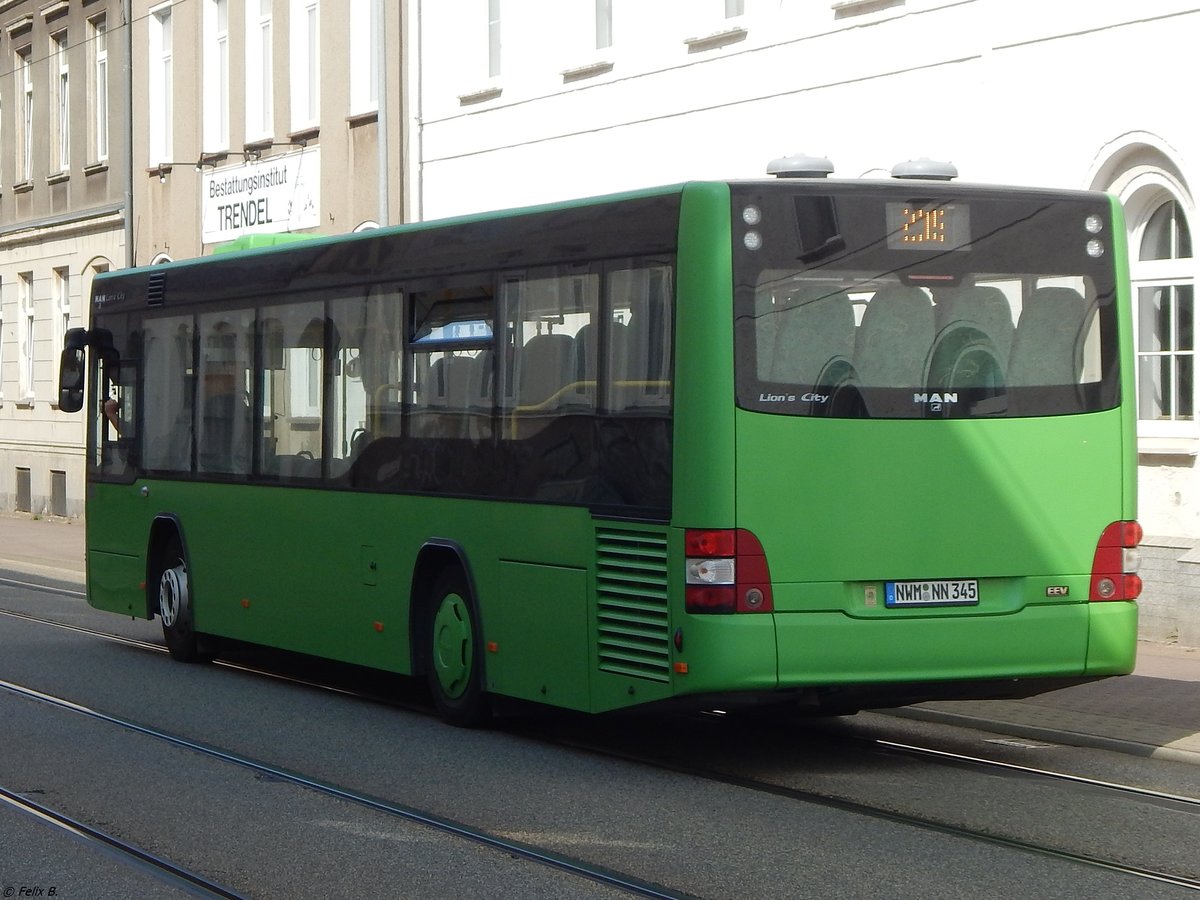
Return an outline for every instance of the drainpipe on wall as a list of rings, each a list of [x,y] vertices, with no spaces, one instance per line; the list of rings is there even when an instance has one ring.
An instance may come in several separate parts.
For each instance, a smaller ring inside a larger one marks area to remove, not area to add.
[[[133,54],[134,43],[132,29],[131,0],[121,0],[121,12],[126,35],[124,65],[126,126],[124,133],[126,172],[124,196],[125,256],[125,267],[131,267],[136,263],[134,241],[133,200],[133,183],[134,171],[133,148]]]
[[[378,68],[377,103],[378,195],[379,203],[378,222],[381,227],[389,225],[389,186],[390,182],[389,157],[387,98],[388,69],[386,33],[386,4],[381,0],[375,0],[374,4],[375,31],[379,64]]]

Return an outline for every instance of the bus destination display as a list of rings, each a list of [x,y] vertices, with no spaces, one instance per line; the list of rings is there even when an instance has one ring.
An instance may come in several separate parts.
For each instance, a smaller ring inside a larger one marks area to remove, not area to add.
[[[950,204],[911,201],[886,203],[885,208],[888,248],[895,249],[932,250],[936,249],[957,250],[970,250],[970,224],[969,207],[963,203]]]

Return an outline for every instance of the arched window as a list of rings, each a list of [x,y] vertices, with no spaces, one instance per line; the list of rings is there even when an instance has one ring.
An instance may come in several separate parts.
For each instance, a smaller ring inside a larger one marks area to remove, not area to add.
[[[1151,201],[1139,204],[1143,214],[1132,220],[1131,278],[1134,286],[1137,345],[1138,415],[1141,433],[1195,437],[1196,390],[1195,283],[1190,230],[1184,208],[1176,197],[1160,188]]]
[[[1088,182],[1094,188],[1115,194],[1123,205],[1128,232],[1135,347],[1138,450],[1142,453],[1195,454],[1200,447],[1200,419],[1197,415],[1195,289],[1197,272],[1191,238],[1197,207],[1173,147],[1154,133],[1137,131],[1124,134],[1100,150]]]

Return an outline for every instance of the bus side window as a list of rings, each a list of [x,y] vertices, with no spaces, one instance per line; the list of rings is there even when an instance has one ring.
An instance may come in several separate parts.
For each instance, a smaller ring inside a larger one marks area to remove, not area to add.
[[[467,279],[462,283],[411,294],[411,323],[408,349],[407,416],[409,433],[415,438],[485,440],[491,433],[491,378],[494,304],[491,285]]]
[[[503,293],[509,348],[512,354],[511,369],[505,368],[508,385],[505,395],[512,405],[505,436],[517,439],[530,438],[551,425],[557,417],[590,415],[596,408],[595,346],[597,342],[594,327],[599,318],[599,273],[588,267],[565,267],[521,275],[505,275]]]
[[[200,472],[246,474],[250,472],[251,445],[250,374],[253,356],[254,310],[239,310],[225,313],[211,313],[200,317],[200,359],[197,389],[197,467]]]
[[[608,307],[610,314],[608,349],[609,360],[606,408],[611,411],[635,410],[669,412],[671,403],[673,316],[672,306],[673,290],[670,267],[665,265],[648,265],[634,268],[613,269],[608,276]]]
[[[402,292],[390,285],[372,286],[366,293],[337,299],[329,305],[329,315],[340,340],[334,362],[332,398],[334,408],[326,424],[330,434],[327,440],[331,462],[330,476],[337,477],[375,438],[388,433],[399,433],[400,350],[403,340],[401,324]]]
[[[304,302],[264,309],[261,329],[263,370],[260,374],[262,401],[258,429],[262,473],[284,477],[316,478],[321,475],[322,438],[321,433],[326,325],[323,302]],[[217,401],[218,422],[229,431],[234,445],[240,450],[245,439],[237,432],[244,406],[248,412],[248,395],[231,397],[221,371],[217,369],[212,380],[206,380],[211,395],[203,402]],[[233,420],[221,420],[225,409],[233,409]],[[233,469],[218,468],[214,471],[244,471],[235,460]]]
[[[194,398],[193,321],[191,315],[145,320],[144,355],[146,369],[144,407],[143,462],[148,470],[185,472],[190,470]]]
[[[99,370],[99,403],[97,411],[98,464],[102,472],[118,476],[130,473],[135,460],[131,457],[136,447],[136,367],[131,364],[119,362],[114,350],[102,355]]]

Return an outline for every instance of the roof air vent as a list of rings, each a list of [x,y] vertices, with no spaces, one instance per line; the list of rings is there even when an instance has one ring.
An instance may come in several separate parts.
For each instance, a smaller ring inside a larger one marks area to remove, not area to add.
[[[958,177],[958,170],[952,163],[932,160],[925,157],[896,164],[891,171],[892,176],[899,179],[915,179],[948,181]]]
[[[768,165],[766,173],[780,178],[825,178],[834,171],[834,166],[828,158],[811,156],[803,154],[795,154],[773,160]]]

